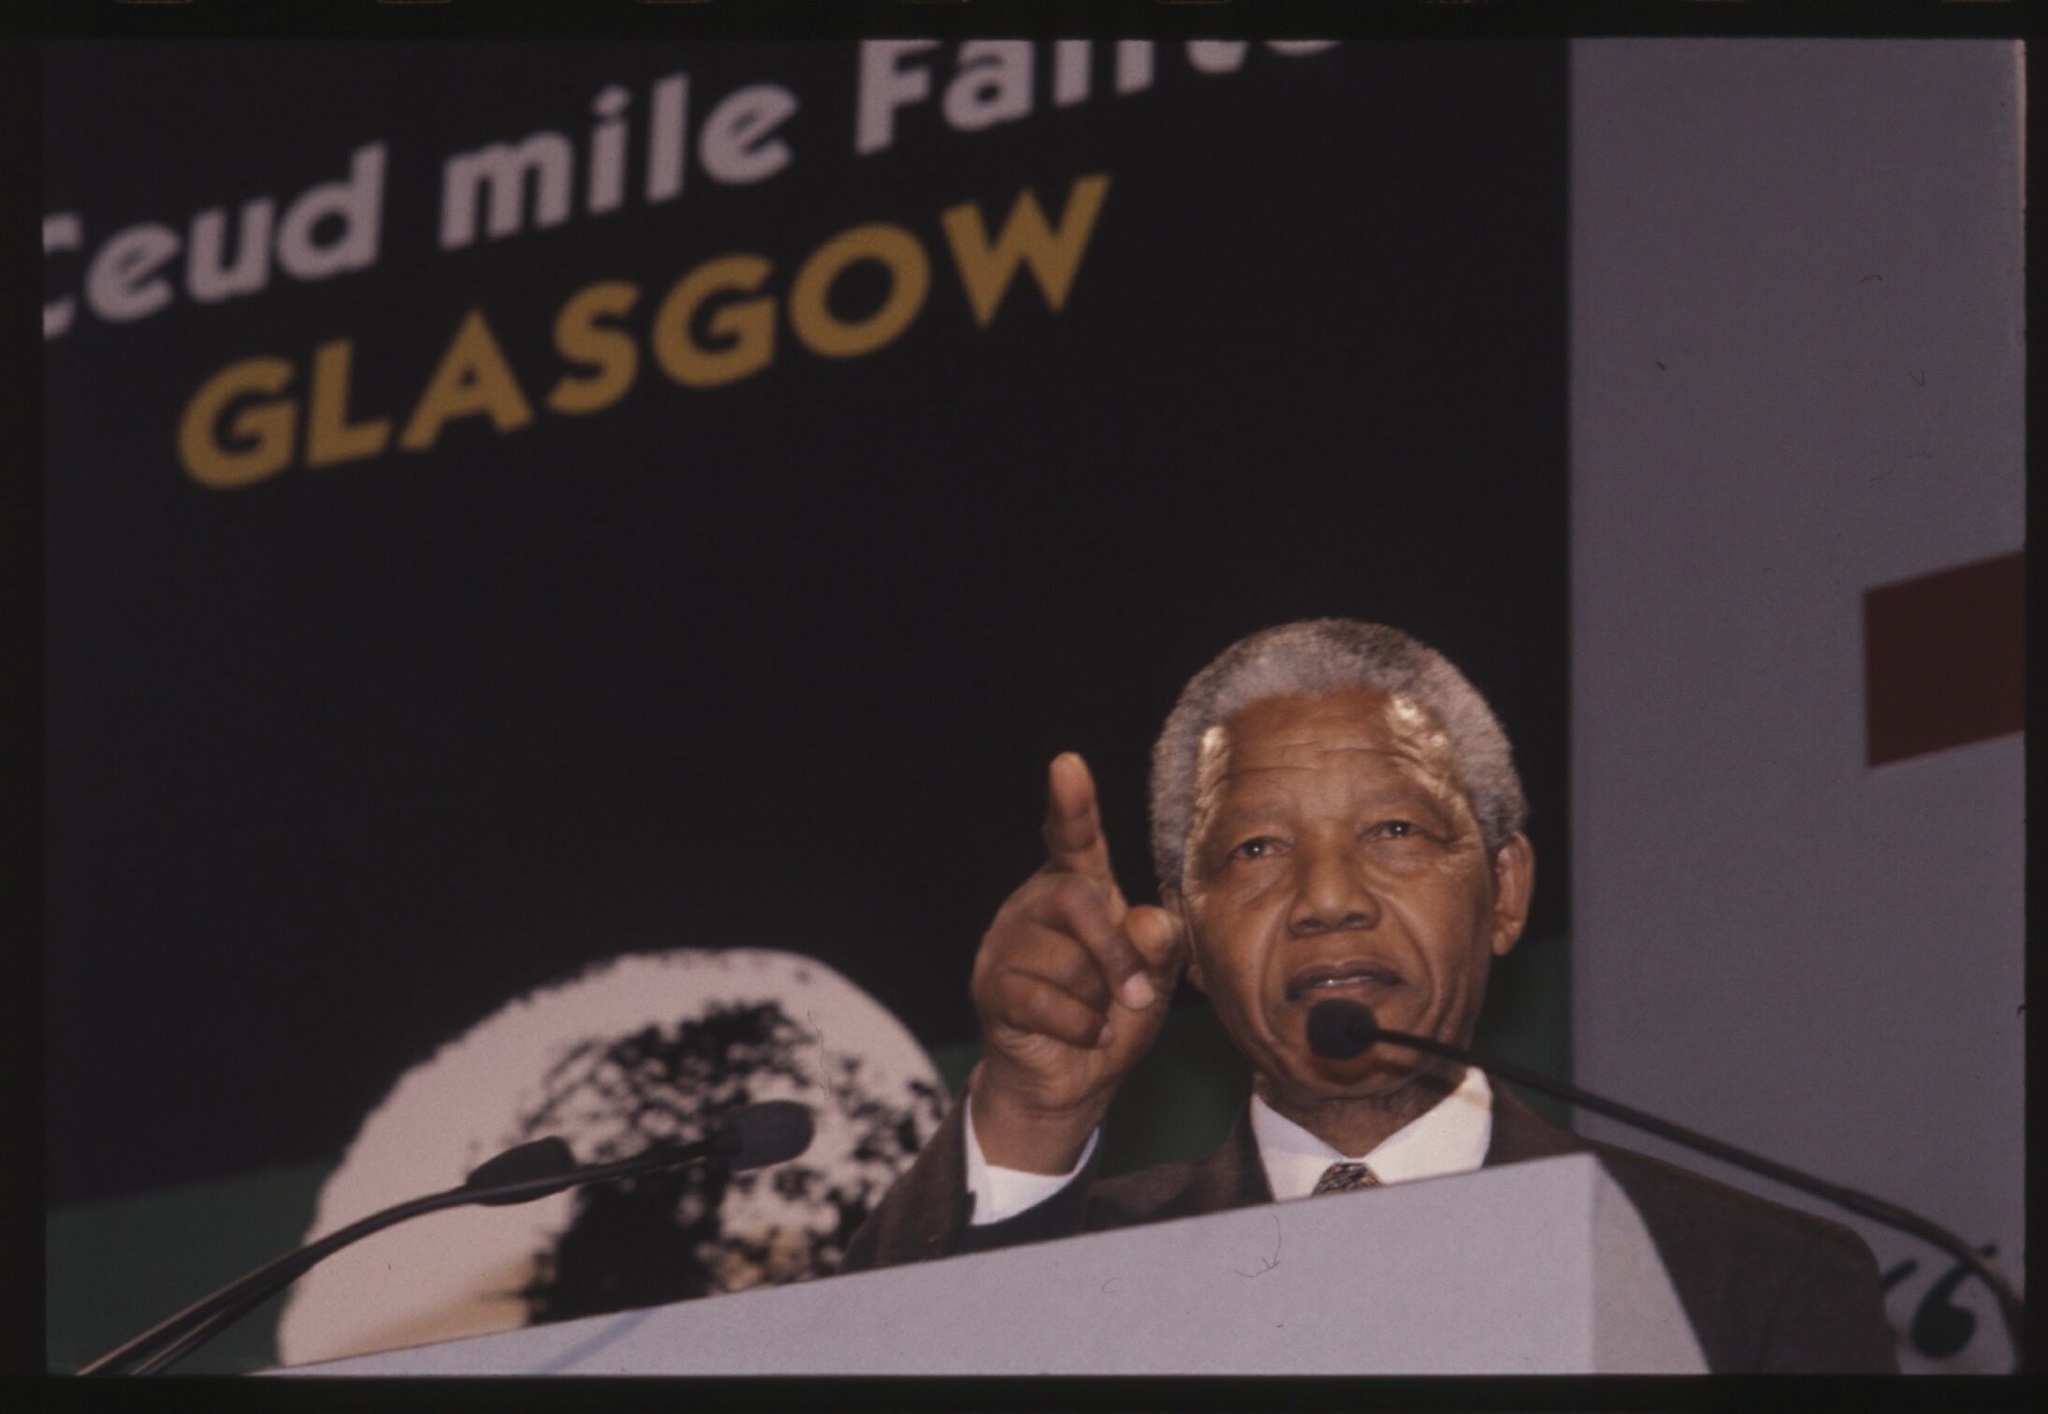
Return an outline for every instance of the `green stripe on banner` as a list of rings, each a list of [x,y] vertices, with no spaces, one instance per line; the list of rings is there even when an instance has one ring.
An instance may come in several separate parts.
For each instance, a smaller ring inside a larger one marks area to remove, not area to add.
[[[270,1168],[220,1180],[54,1209],[47,1216],[46,1320],[49,1370],[69,1373],[213,1291],[300,1244],[311,1225],[318,1193],[332,1164]],[[280,1293],[176,1366],[178,1373],[241,1374],[277,1364],[275,1329],[285,1295]]]
[[[1508,956],[1495,962],[1488,985],[1488,999],[1475,1030],[1473,1048],[1479,1053],[1568,1083],[1572,1079],[1571,1000],[1571,949],[1566,936],[1525,937]],[[1569,1126],[1571,1109],[1555,1100],[1512,1086],[1508,1087],[1551,1123]]]

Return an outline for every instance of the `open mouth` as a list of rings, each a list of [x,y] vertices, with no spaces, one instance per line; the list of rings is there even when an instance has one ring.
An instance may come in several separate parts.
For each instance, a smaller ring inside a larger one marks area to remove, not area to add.
[[[1297,973],[1288,981],[1285,994],[1289,1002],[1313,1002],[1330,997],[1348,995],[1362,1000],[1403,984],[1405,979],[1387,965],[1365,960],[1351,960],[1333,964],[1312,966]]]

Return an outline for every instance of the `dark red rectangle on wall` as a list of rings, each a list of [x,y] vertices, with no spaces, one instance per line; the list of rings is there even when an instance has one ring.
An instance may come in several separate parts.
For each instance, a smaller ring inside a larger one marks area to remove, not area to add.
[[[1863,601],[1868,763],[1874,766],[2022,731],[2025,706],[2025,552],[2015,553],[1867,590]]]

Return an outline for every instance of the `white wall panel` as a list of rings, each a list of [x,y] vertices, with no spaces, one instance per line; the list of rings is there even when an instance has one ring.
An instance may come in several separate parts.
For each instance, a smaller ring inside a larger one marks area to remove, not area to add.
[[[2020,549],[2024,524],[2020,50],[2010,41],[1579,41],[1573,52],[1572,307],[1574,1058],[1581,1083],[1925,1213],[1974,1242],[1996,1241],[2003,1270],[2023,1277],[2023,742],[2016,735],[1874,769],[1865,765],[1861,601],[1870,587]],[[1918,1242],[1857,1221],[1884,1266],[1918,1259],[1890,1297],[1900,1327],[1951,1264]],[[1978,1336],[1942,1369],[2003,1370],[2010,1357],[1987,1292],[1967,1282],[1958,1298],[1981,1318]],[[1689,1157],[1687,1165],[1839,1218],[1841,1213]],[[1652,1152],[1676,1153],[1589,1119],[1583,1128]]]

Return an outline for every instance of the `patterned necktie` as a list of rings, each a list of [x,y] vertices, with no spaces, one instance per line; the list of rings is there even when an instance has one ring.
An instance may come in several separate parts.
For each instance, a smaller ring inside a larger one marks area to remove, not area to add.
[[[1364,1162],[1344,1162],[1332,1164],[1320,1177],[1313,1188],[1311,1196],[1345,1192],[1380,1185],[1381,1181]]]

